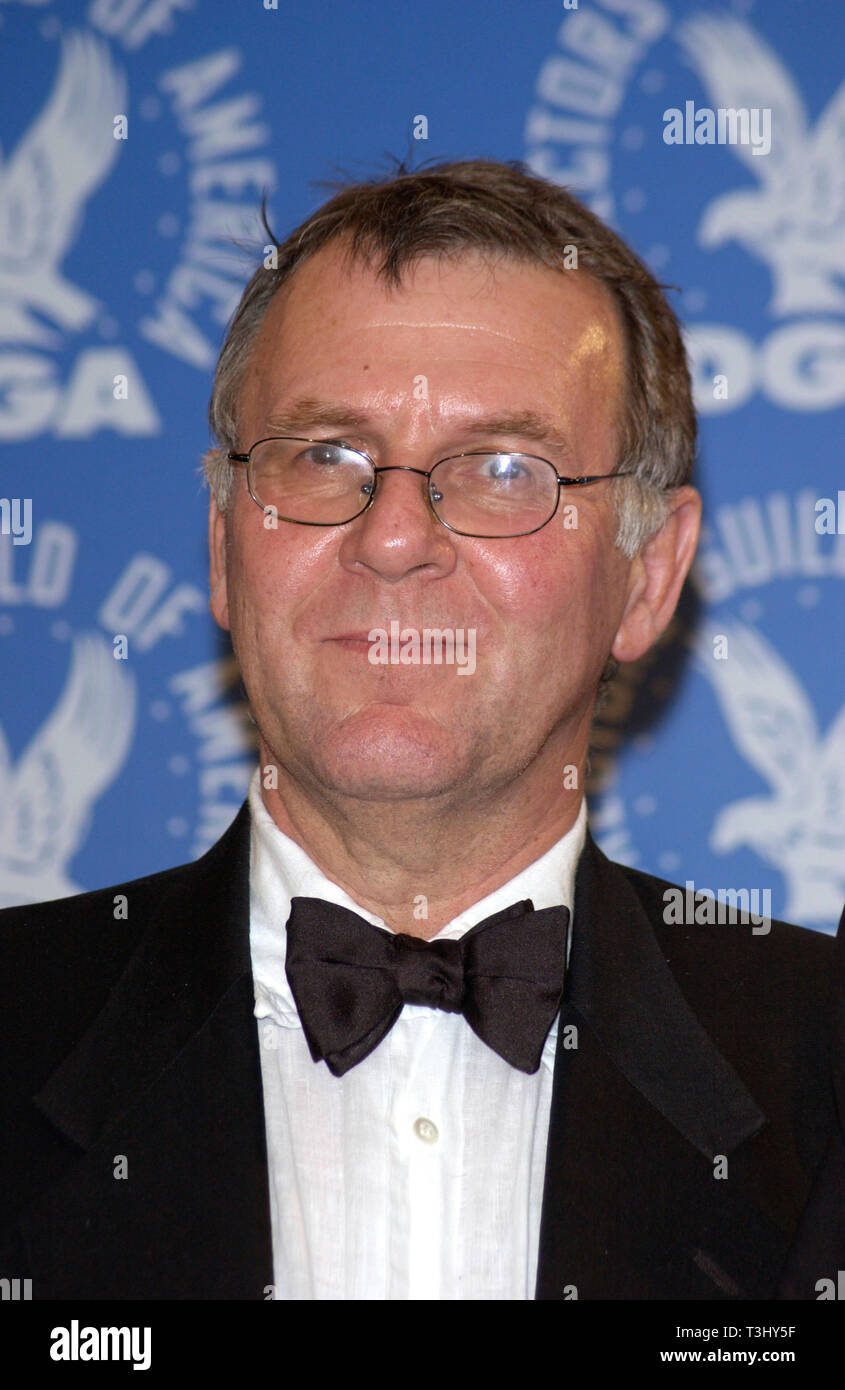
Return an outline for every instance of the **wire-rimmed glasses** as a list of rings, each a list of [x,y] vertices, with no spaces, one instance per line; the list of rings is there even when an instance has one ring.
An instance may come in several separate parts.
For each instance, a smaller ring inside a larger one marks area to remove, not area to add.
[[[426,478],[428,503],[439,522],[456,534],[478,538],[509,538],[532,534],[547,524],[555,516],[563,487],[576,487],[633,474],[625,472],[574,477],[559,476],[556,467],[545,458],[511,451],[469,451],[438,460],[429,471],[398,465],[379,468],[367,454],[341,441],[279,436],[258,440],[247,453],[229,452],[229,461],[246,465],[249,495],[264,512],[281,520],[311,526],[341,526],[354,520],[373,504],[380,474],[390,471],[410,471]]]

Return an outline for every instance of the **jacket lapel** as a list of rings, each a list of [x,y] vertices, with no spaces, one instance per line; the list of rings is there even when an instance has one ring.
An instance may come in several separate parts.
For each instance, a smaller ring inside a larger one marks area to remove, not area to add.
[[[248,930],[249,816],[245,805],[225,836],[201,861],[173,873],[154,903],[142,938],[101,1014],[34,1100],[39,1110],[77,1149],[79,1157],[25,1215],[22,1231],[25,1248],[39,1252],[32,1273],[35,1297],[261,1299],[273,1278],[261,1070],[253,1003]],[[79,1269],[89,1270],[89,1288],[79,1289]]]
[[[624,871],[606,859],[588,836],[577,874],[571,957],[558,1041],[549,1133],[536,1298],[620,1299],[770,1297],[785,1252],[786,1236],[753,1202],[754,1180],[747,1155],[766,1120],[730,1062],[718,1050],[684,998],[641,903]],[[713,1160],[720,1154],[728,1161],[730,1177],[720,1180]]]

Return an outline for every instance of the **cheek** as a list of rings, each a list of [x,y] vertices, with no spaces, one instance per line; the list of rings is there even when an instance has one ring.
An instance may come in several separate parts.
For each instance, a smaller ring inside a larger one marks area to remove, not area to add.
[[[602,581],[604,547],[598,535],[589,536],[573,530],[551,535],[548,541],[541,533],[513,541],[514,549],[480,549],[470,567],[475,584],[505,621],[526,631],[541,631],[545,628],[558,628],[561,622],[593,610],[601,600],[605,586]]]
[[[307,538],[296,535],[281,522],[276,529],[265,527],[262,515],[250,501],[250,509],[242,508],[235,517],[227,561],[229,600],[241,619],[260,626],[268,615],[272,615],[277,626],[295,611],[298,601],[314,589],[321,564],[321,547],[308,547]]]

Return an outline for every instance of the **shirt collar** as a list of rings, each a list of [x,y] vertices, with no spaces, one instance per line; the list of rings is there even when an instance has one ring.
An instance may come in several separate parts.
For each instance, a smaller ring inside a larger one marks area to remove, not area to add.
[[[264,805],[261,794],[260,768],[255,769],[248,792],[252,828],[250,848],[250,947],[258,1018],[272,1017],[285,1026],[299,1026],[299,1019],[285,972],[286,928],[292,896],[317,897],[350,909],[375,926],[391,930],[383,920],[360,905],[338,885],[328,879],[303,848],[278,828]],[[457,939],[479,922],[521,900],[530,898],[536,910],[561,904],[573,909],[575,873],[586,835],[586,805],[583,799],[575,824],[549,850],[505,884],[471,906],[438,931],[432,940]]]

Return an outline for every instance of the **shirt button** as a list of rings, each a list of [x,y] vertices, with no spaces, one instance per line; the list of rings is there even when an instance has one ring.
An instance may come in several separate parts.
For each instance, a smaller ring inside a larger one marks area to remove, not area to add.
[[[436,1126],[430,1119],[423,1117],[418,1117],[414,1123],[413,1129],[418,1138],[424,1142],[429,1143],[436,1143],[439,1137],[439,1132]]]

